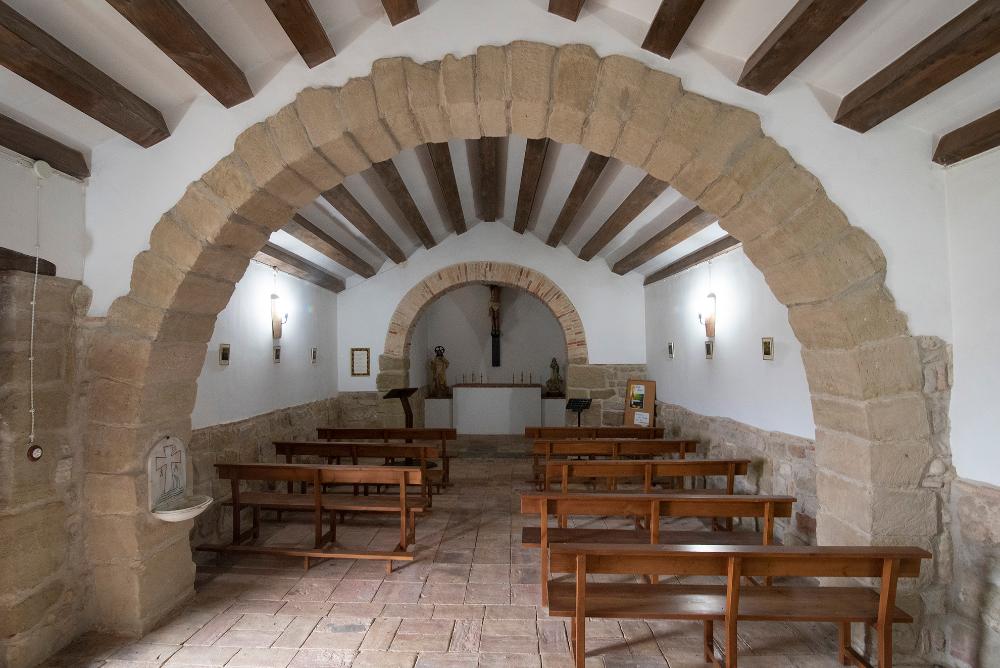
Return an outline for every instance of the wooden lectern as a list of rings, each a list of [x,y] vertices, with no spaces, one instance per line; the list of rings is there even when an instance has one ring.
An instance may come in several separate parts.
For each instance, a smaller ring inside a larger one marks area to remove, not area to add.
[[[413,428],[413,415],[412,408],[409,402],[409,397],[416,393],[418,388],[395,388],[387,392],[383,395],[383,399],[387,399],[398,398],[401,402],[405,416],[405,428]]]

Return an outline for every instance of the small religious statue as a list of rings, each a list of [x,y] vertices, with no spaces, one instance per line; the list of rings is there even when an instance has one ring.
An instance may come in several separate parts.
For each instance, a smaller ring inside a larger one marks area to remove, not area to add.
[[[492,366],[497,367],[501,366],[500,357],[500,338],[501,334],[500,325],[500,311],[501,305],[500,296],[501,288],[497,285],[489,285],[490,292],[489,311],[491,322],[492,356]]]
[[[546,396],[558,396],[560,397],[564,395],[563,380],[560,375],[560,366],[557,360],[553,357],[550,364],[551,375],[545,386],[545,392]]]
[[[449,365],[448,360],[444,357],[445,349],[442,345],[434,348],[435,356],[430,362],[432,381],[432,386],[430,394],[431,398],[447,398],[451,397],[451,392],[447,382],[446,372]]]

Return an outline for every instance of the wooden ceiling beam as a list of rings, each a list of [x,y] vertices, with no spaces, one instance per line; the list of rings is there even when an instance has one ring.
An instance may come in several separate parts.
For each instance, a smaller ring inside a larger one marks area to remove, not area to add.
[[[419,15],[419,9],[417,0],[382,0],[382,4],[391,24],[394,26]]]
[[[516,212],[513,227],[515,232],[523,234],[527,229],[534,204],[549,142],[548,138],[527,140],[520,181]]]
[[[228,109],[253,97],[253,92],[244,74],[239,68],[177,0],[105,0],[201,86]]]
[[[548,11],[561,17],[575,22],[578,18],[582,8],[586,0],[549,0]]]
[[[309,0],[266,0],[268,6],[290,40],[308,67],[312,68],[334,57],[336,53],[322,24],[316,14]]]
[[[31,273],[35,273],[36,269],[36,256],[18,252],[8,248],[0,247],[0,271],[12,270]],[[56,267],[54,263],[39,257],[37,260],[37,270],[39,275],[44,276],[56,276]]]
[[[655,15],[642,44],[642,48],[667,58],[670,58],[700,9],[705,0],[663,0]]]
[[[450,222],[453,231],[457,234],[462,234],[467,231],[464,212],[459,193],[449,146],[447,142],[425,144],[427,149],[443,199],[444,198],[447,211],[447,218]]]
[[[149,147],[168,137],[170,133],[160,112],[46,33],[0,0],[0,64],[25,79],[143,147]]]
[[[373,163],[373,169],[399,209],[411,230],[427,249],[433,248],[436,243],[423,217],[411,196],[398,170],[391,159],[385,161]]]
[[[0,145],[33,160],[43,160],[59,171],[79,179],[84,179],[90,176],[90,170],[82,153],[44,135],[0,113]]]
[[[483,221],[490,222],[496,221],[499,214],[499,170],[498,166],[499,154],[499,137],[483,137],[476,141],[479,173],[478,186],[479,201],[481,208],[481,217]]]
[[[300,214],[295,214],[292,219],[283,229],[287,233],[346,268],[366,278],[374,276],[376,272],[372,266],[348,248]]]
[[[950,165],[1000,146],[1000,109],[986,115],[945,135],[938,141],[933,158],[934,162],[943,165]]]
[[[647,174],[613,213],[588,241],[581,250],[579,257],[588,262],[619,234],[662,193],[668,188],[669,184]]]
[[[732,250],[741,244],[735,237],[727,236],[709,244],[683,257],[646,277],[643,286],[647,286],[691,268],[697,265],[710,260]]]
[[[257,254],[254,259],[286,273],[336,293],[343,291],[346,287],[344,281],[321,267],[270,242],[266,242],[264,246]]]
[[[591,152],[585,161],[546,242],[549,246],[556,247],[564,237],[579,210],[591,192],[598,179],[609,161],[609,157]]]
[[[614,264],[611,270],[615,273],[623,275],[672,248],[717,221],[717,217],[695,206],[685,214]]]
[[[994,55],[1000,52],[1000,3],[995,0],[978,0],[957,16],[856,88],[843,98],[834,121],[859,132],[867,131],[938,89]]]
[[[322,197],[332,206],[371,243],[396,264],[404,263],[407,257],[399,247],[374,219],[343,185],[339,185],[323,193]]]
[[[737,84],[766,96],[788,76],[856,11],[866,0],[799,0],[749,58],[746,63]]]

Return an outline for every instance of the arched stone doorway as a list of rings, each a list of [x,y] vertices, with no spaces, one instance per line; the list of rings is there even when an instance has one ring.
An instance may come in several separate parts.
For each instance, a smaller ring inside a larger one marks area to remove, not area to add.
[[[849,222],[812,175],[763,132],[755,114],[683,90],[679,79],[622,56],[599,57],[589,46],[519,42],[479,48],[476,55],[421,64],[400,57],[376,61],[369,76],[352,80],[340,88],[307,89],[272,117],[245,130],[233,151],[194,183],[151,232],[150,248],[135,259],[130,293],[116,301],[90,352],[91,387],[88,434],[87,485],[89,543],[117,545],[119,549],[92,551],[97,614],[102,626],[136,634],[146,630],[191,591],[193,579],[186,525],[164,526],[147,514],[141,458],[159,435],[188,435],[197,379],[216,316],[223,309],[251,257],[297,209],[349,176],[421,143],[515,134],[576,144],[649,172],[720,218],[721,225],[744,244],[745,251],[783,304],[803,348],[817,426],[819,541],[832,544],[893,542],[901,535],[939,549],[939,491],[920,487],[921,479],[935,452],[918,348],[884,283],[886,261],[876,242]]]

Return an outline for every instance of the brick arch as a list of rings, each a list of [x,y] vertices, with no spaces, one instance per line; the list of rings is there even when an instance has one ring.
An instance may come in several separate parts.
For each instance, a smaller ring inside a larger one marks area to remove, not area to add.
[[[420,64],[401,57],[376,61],[369,76],[353,79],[340,88],[306,88],[291,104],[240,134],[233,150],[192,185],[151,231],[150,248],[135,259],[130,292],[114,303],[89,355],[90,385],[87,468],[90,543],[122,546],[121,551],[92,550],[96,612],[102,626],[138,633],[146,630],[190,591],[193,576],[186,525],[164,526],[146,514],[141,457],[160,434],[188,434],[198,377],[215,320],[255,251],[301,207],[349,176],[421,143],[514,134],[578,144],[648,172],[720,217],[722,227],[739,239],[779,300],[788,306],[790,323],[802,345],[817,429],[818,536],[821,542],[866,544],[905,535],[932,543],[941,535],[936,519],[941,503],[935,491],[919,486],[926,466],[943,447],[932,438],[917,346],[885,285],[886,260],[874,240],[847,220],[814,177],[762,131],[756,114],[684,90],[677,78],[620,55],[601,58],[588,46],[516,42],[503,46],[483,46],[473,55]]]

